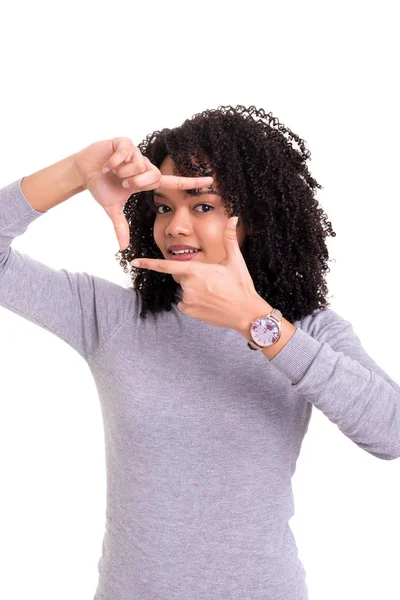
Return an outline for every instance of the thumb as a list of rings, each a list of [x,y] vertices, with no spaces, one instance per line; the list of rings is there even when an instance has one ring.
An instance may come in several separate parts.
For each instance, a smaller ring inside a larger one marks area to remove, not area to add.
[[[240,250],[238,242],[237,233],[237,225],[239,217],[231,217],[228,222],[224,232],[223,238],[227,257],[226,262],[230,262],[237,259],[239,255],[242,256]]]
[[[236,239],[237,238],[236,233],[239,217],[237,216],[232,216],[228,221],[225,231],[227,234],[231,234],[227,236],[232,239]],[[234,235],[232,235],[232,230],[234,233]]]
[[[119,243],[120,251],[122,251],[128,248],[130,241],[130,229],[124,213],[122,204],[118,203],[104,207],[104,209],[113,223],[116,235]]]

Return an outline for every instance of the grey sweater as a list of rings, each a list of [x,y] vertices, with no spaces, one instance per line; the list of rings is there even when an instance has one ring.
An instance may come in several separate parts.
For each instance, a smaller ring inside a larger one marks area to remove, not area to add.
[[[159,316],[158,323],[150,313],[144,321],[139,316],[141,304],[140,293],[86,273],[55,270],[11,248],[12,239],[23,234],[31,222],[46,213],[36,212],[22,193],[19,179],[0,190],[0,305],[52,332],[76,350],[89,366],[97,388],[103,417],[107,476],[107,511],[102,553],[98,563],[99,579],[94,600],[307,600],[306,576],[289,523],[294,511],[291,480],[314,405],[357,445],[377,458],[389,460],[400,457],[400,387],[366,354],[350,323],[329,308],[317,311],[294,323],[298,330],[275,358],[269,362],[262,353],[249,350],[243,336],[232,330],[215,327],[184,315],[176,308]]]

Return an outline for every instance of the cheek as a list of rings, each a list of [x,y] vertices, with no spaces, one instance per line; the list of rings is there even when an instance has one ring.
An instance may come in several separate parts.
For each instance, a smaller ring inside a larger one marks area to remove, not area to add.
[[[205,241],[209,242],[213,245],[217,245],[220,241],[222,244],[223,227],[221,227],[221,223],[217,222],[211,222],[211,219],[208,223],[204,223],[204,228],[203,226],[201,230],[201,234]]]
[[[223,232],[219,227],[217,231],[210,231],[209,234],[202,237],[203,246],[206,250],[208,255],[216,260],[220,260],[226,253],[225,248],[223,241]]]

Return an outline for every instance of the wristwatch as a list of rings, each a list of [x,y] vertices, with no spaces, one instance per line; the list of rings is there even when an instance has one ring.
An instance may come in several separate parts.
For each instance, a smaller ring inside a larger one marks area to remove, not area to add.
[[[247,344],[250,349],[255,350],[261,350],[264,348],[274,345],[281,337],[282,313],[277,309],[273,309],[268,315],[260,317],[252,321],[250,327],[250,339]]]

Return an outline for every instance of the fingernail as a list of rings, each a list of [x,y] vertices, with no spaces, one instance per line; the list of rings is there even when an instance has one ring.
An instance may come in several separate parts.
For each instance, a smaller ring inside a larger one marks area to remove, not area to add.
[[[105,166],[102,170],[102,174],[103,172],[104,174],[110,171],[110,168],[106,167]]]
[[[122,187],[127,188],[131,187],[130,186],[129,182],[125,180],[122,183]]]

